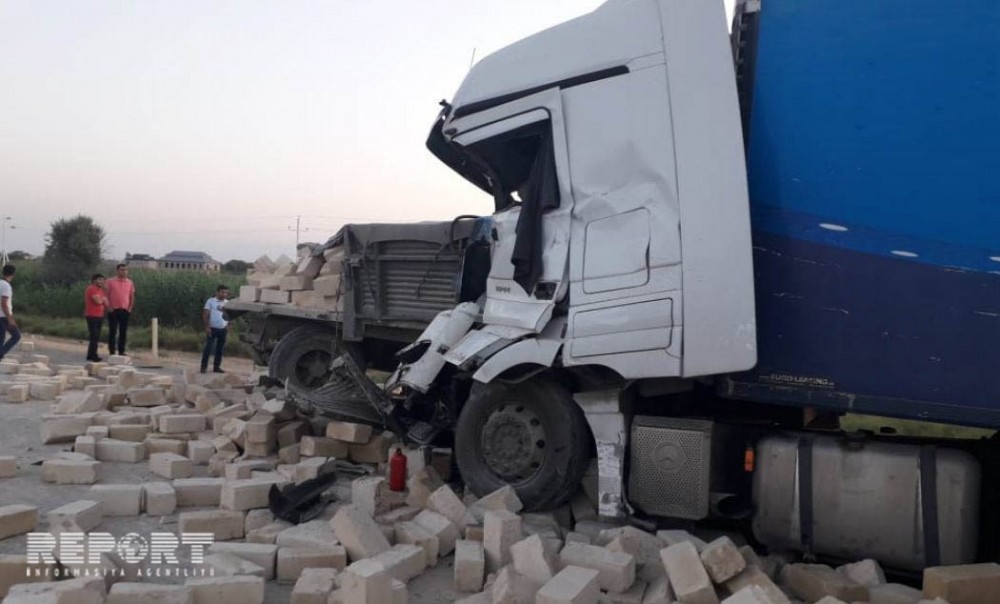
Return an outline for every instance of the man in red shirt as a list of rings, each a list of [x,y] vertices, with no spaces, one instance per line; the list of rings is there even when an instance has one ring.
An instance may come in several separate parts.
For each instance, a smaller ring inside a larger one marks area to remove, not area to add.
[[[109,333],[109,354],[114,354],[117,345],[117,354],[125,356],[126,343],[129,318],[134,306],[135,290],[134,284],[128,277],[128,267],[124,264],[117,264],[117,276],[107,280],[108,313]]]
[[[104,276],[100,274],[93,274],[91,283],[86,289],[84,299],[85,312],[84,313],[89,333],[89,343],[87,355],[87,360],[98,362],[102,360],[98,355],[98,344],[102,327],[104,315],[108,304],[108,300],[104,290],[105,282]]]

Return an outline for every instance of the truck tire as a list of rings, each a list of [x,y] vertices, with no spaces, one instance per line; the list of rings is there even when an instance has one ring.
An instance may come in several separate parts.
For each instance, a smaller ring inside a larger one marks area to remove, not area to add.
[[[464,481],[476,495],[482,496],[508,484],[514,488],[527,511],[551,509],[567,501],[579,487],[590,460],[592,437],[583,413],[564,387],[545,379],[533,379],[523,383],[512,385],[496,383],[475,386],[458,419],[455,432],[456,461]]]
[[[312,391],[324,385],[331,375],[330,366],[334,358],[339,354],[340,344],[333,331],[309,325],[304,325],[288,331],[277,343],[271,353],[268,363],[268,374],[272,378],[283,382],[287,381],[289,389],[300,391]]]

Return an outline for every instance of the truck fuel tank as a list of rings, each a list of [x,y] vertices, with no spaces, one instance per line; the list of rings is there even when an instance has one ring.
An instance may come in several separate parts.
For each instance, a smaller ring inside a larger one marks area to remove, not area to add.
[[[980,488],[980,465],[974,457],[962,450],[925,445],[853,440],[847,437],[792,434],[766,437],[758,443],[753,488],[753,532],[759,541],[772,548],[794,550],[848,559],[875,558],[887,566],[907,570],[921,570],[927,566],[963,564],[975,562],[979,524]]]

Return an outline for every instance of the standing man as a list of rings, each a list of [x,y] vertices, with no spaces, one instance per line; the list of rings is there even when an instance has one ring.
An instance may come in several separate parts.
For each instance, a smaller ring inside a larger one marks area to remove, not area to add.
[[[135,289],[133,282],[128,278],[128,267],[123,263],[117,265],[117,276],[107,280],[108,303],[109,343],[109,354],[114,355],[117,341],[117,355],[125,355],[129,319],[134,307]]]
[[[12,311],[12,302],[13,296],[11,283],[16,272],[16,267],[8,264],[2,267],[2,279],[0,279],[0,361],[19,342],[21,335]],[[10,339],[6,340],[9,332]]]
[[[215,296],[206,301],[202,314],[207,338],[201,362],[201,373],[206,373],[209,359],[214,345],[214,357],[213,372],[218,373],[224,373],[221,366],[224,345],[226,341],[228,322],[224,319],[223,311],[229,292],[227,286],[219,285]]]
[[[100,274],[93,274],[91,283],[86,289],[84,298],[85,308],[85,318],[87,323],[89,335],[89,343],[86,360],[97,362],[102,360],[98,355],[98,344],[103,323],[104,316],[108,306],[108,299],[105,293],[105,277]]]

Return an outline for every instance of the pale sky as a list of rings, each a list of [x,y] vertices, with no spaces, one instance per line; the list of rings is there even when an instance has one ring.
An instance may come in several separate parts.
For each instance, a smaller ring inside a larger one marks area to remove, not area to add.
[[[441,164],[425,150],[424,141],[443,97],[450,99],[470,65],[474,48],[477,58],[532,33],[594,9],[601,0],[118,0],[0,0],[0,216],[10,216],[16,229],[7,231],[7,249],[41,254],[49,223],[58,218],[87,213],[106,229],[113,259],[130,252],[162,255],[173,249],[205,250],[220,261],[295,252],[294,217],[302,215],[302,240],[323,241],[345,222],[447,220],[458,214],[490,213],[492,201]]]

